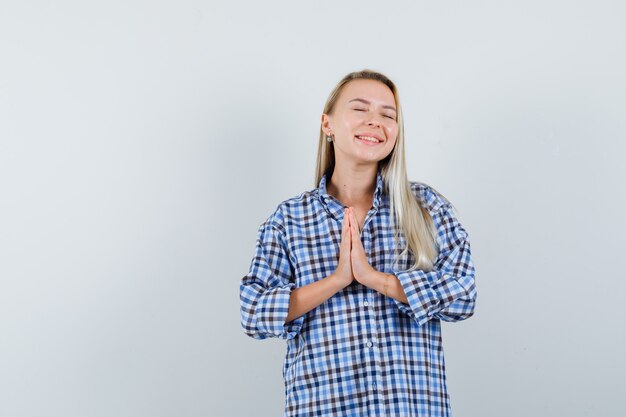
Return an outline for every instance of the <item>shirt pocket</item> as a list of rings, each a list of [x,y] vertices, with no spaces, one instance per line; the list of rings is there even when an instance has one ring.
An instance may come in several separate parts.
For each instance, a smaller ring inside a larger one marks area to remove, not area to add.
[[[293,240],[293,252],[296,258],[295,267],[295,271],[296,287],[302,287],[327,277],[335,271],[338,262],[339,252],[339,243],[334,241],[334,237],[326,233],[325,236],[310,235],[299,237]]]

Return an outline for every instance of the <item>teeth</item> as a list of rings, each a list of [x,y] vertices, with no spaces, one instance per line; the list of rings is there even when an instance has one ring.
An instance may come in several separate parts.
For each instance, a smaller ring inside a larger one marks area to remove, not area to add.
[[[376,143],[381,142],[375,138],[366,136],[356,136],[360,139],[365,140]]]

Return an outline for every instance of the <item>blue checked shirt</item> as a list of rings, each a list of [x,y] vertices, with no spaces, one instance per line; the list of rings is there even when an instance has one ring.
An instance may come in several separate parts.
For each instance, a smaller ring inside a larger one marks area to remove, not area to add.
[[[464,320],[472,316],[477,295],[468,234],[456,218],[451,206],[428,185],[411,181],[413,194],[432,216],[438,231],[437,241],[439,253],[433,271],[408,270],[415,259],[411,253],[400,258],[394,269],[393,258],[401,251],[395,245],[390,223],[390,208],[379,167],[373,206],[368,212],[361,231],[361,239],[370,263],[376,270],[395,275],[402,285],[408,300],[406,304],[368,288],[355,281],[309,312],[286,324],[290,295],[293,288],[304,286],[334,273],[338,261],[344,206],[326,191],[327,174],[321,179],[318,187],[282,202],[259,228],[255,251],[248,274],[240,282],[241,324],[245,333],[255,339],[278,338],[286,340],[286,354],[283,366],[285,389],[285,416],[418,416],[447,417],[451,415],[441,334],[441,320],[451,322]],[[407,243],[401,234],[401,247]]]

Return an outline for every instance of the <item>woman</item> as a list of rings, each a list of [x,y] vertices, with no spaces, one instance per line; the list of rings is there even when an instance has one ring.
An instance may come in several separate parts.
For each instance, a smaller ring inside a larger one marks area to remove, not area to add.
[[[468,234],[456,218],[451,203],[431,187],[419,182],[409,182],[406,174],[402,112],[396,87],[385,75],[368,70],[347,74],[329,95],[322,115],[317,163],[316,188],[282,202],[259,228],[255,254],[248,274],[240,280],[241,325],[246,334],[256,339],[274,337],[286,340],[287,350],[283,366],[286,416],[451,416],[447,390],[440,321],[459,321],[472,317],[477,295]]]

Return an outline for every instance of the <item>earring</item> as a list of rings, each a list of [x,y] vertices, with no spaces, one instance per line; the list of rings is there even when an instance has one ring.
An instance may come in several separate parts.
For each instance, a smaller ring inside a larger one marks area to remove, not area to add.
[[[328,142],[332,142],[332,137],[333,136],[329,135],[328,134],[327,139]]]

